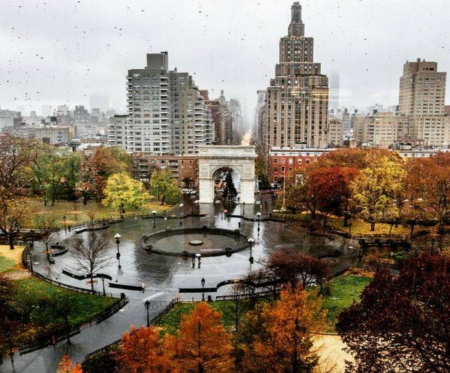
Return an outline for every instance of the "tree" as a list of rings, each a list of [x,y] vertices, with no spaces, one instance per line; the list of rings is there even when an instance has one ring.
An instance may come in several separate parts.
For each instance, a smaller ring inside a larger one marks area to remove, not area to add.
[[[353,199],[360,211],[359,216],[371,224],[371,231],[374,231],[376,222],[382,220],[389,209],[391,215],[398,215],[398,206],[395,205],[402,190],[405,172],[400,162],[390,160],[386,157],[382,157],[373,159],[372,165],[362,170],[351,185]]]
[[[137,208],[142,206],[146,202],[147,198],[142,183],[129,177],[126,173],[118,173],[109,177],[104,192],[105,198],[102,202],[105,206],[109,206],[115,209],[120,209],[121,213],[123,213],[123,208]]]
[[[284,284],[289,283],[291,287],[301,286],[304,288],[316,284],[322,286],[323,280],[328,275],[328,271],[326,263],[320,259],[312,255],[304,253],[298,250],[282,249],[271,254],[268,259],[261,261],[262,267],[256,271],[250,272],[243,280],[244,288],[257,287],[264,287],[276,296],[280,284]]]
[[[256,372],[279,373],[290,372],[295,373],[312,372],[317,364],[318,357],[313,349],[312,336],[325,330],[325,314],[321,309],[321,300],[312,292],[307,292],[300,287],[293,287],[289,286],[281,292],[280,300],[274,302],[261,305],[249,314],[249,326],[253,332],[246,334],[251,338],[244,347],[245,354],[243,362],[244,372]]]
[[[177,203],[181,196],[181,192],[177,185],[177,179],[173,175],[170,169],[166,168],[167,169],[156,169],[152,174],[150,182],[150,188],[152,193],[157,196],[158,200],[162,195],[161,202],[162,206],[165,202],[172,203]]]
[[[56,319],[62,319],[64,324],[68,344],[71,344],[70,336],[71,328],[70,324],[70,320],[76,309],[79,305],[75,304],[69,293],[63,292],[58,292],[49,298],[43,298],[41,304],[48,309],[50,313],[54,315]]]
[[[78,363],[73,366],[73,364],[69,356],[68,355],[64,355],[58,365],[58,369],[57,373],[82,373],[81,365]]]
[[[50,199],[52,206],[53,206],[57,198],[61,198],[69,196],[73,196],[76,183],[78,179],[79,158],[79,154],[58,149],[47,145],[41,145],[35,158],[30,165],[35,177],[33,188],[35,192],[43,196],[45,206]]]
[[[317,207],[317,199],[314,191],[310,187],[309,169],[301,168],[303,169],[295,169],[292,174],[292,183],[289,182],[289,177],[284,181],[286,185],[283,189],[285,190],[284,201],[287,207],[295,212],[307,210],[311,213],[311,219],[315,219]]]
[[[223,197],[226,203],[234,203],[237,196],[237,191],[232,178],[232,170],[231,170],[226,174],[225,181],[225,186],[223,194]]]
[[[337,328],[338,332],[355,358],[355,364],[348,363],[348,372],[360,373],[371,372],[389,373],[416,372],[450,372],[450,259],[441,255],[430,256],[425,253],[418,257],[405,262],[398,277],[384,269],[377,271],[373,280],[364,290],[359,304],[354,304],[340,314]]]
[[[74,248],[75,252],[75,258],[78,264],[78,268],[85,271],[91,279],[91,289],[94,293],[94,286],[93,277],[96,272],[108,265],[111,258],[109,252],[109,242],[103,233],[95,232],[89,232],[87,240],[79,239],[75,242]]]
[[[232,366],[231,351],[231,337],[220,322],[220,313],[214,311],[205,301],[197,304],[191,314],[183,317],[177,336],[167,336],[167,347],[172,353],[173,372],[194,373],[205,373],[212,372],[216,373],[229,372]]]
[[[18,193],[22,193],[24,188],[29,186],[29,180],[26,176],[26,169],[29,164],[35,158],[35,148],[33,142],[15,137],[9,134],[0,136],[0,189],[7,190],[12,194]]]
[[[310,184],[309,187],[309,193],[315,195],[318,209],[325,215],[324,222],[324,228],[326,224],[326,217],[328,213],[332,213],[340,215],[344,215],[344,226],[347,226],[347,220],[349,216],[349,203],[351,195],[351,190],[350,186],[360,171],[358,169],[349,167],[322,167],[312,169],[309,173]]]
[[[161,337],[160,332],[156,327],[152,326],[147,328],[143,327],[137,329],[131,325],[131,330],[122,336],[120,348],[115,354],[116,361],[117,361],[121,371],[132,373],[159,373],[170,372],[169,368],[170,364],[168,351],[165,350],[163,341]]]
[[[83,203],[86,204],[89,198],[94,198],[101,201],[105,196],[104,191],[106,187],[108,178],[114,174],[124,172],[128,174],[132,168],[132,160],[130,155],[118,147],[107,147],[100,146],[91,154],[87,155],[82,159],[80,169],[80,179],[76,185],[77,194],[83,198]]]
[[[0,191],[0,230],[7,238],[10,249],[14,250],[14,243],[15,239],[19,234],[24,223],[30,212],[30,208],[28,203],[24,197],[11,195],[9,191]]]
[[[40,231],[41,239],[45,245],[47,254],[49,253],[49,247],[51,240],[55,233],[57,233],[60,229],[60,225],[57,218],[53,215],[49,215],[45,214],[46,215],[39,215],[35,216],[35,227]]]

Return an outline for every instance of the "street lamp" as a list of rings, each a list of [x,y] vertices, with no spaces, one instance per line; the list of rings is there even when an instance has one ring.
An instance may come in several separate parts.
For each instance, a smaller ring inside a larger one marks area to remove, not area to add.
[[[205,292],[204,288],[205,284],[205,279],[203,278],[201,279],[202,291],[202,301],[205,301],[204,292]]]
[[[243,202],[242,216],[245,216],[245,202]]]
[[[251,264],[252,264],[254,260],[252,254],[252,246],[255,241],[253,238],[248,238],[247,242],[249,243],[250,251],[250,255],[249,260]]]
[[[200,202],[197,200],[196,200],[192,203],[191,210],[191,215],[194,215],[194,206]]]
[[[261,212],[257,212],[256,214],[258,225],[257,230],[259,234],[260,228]]]
[[[156,225],[155,224],[155,220],[157,211],[155,210],[152,211],[153,219],[153,227],[154,229]]]
[[[150,325],[149,312],[150,305],[150,301],[148,300],[146,300],[145,305],[146,310],[147,322],[147,327],[151,326]]]
[[[114,237],[117,245],[117,250],[116,257],[119,262],[119,263],[118,267],[120,271],[120,267],[121,269],[120,260],[120,240],[121,236],[118,232]]]
[[[64,214],[63,218],[64,226],[65,233],[67,233],[67,225],[66,224],[67,218]]]
[[[106,296],[105,287],[104,279],[103,275],[101,276],[103,288],[103,296]]]

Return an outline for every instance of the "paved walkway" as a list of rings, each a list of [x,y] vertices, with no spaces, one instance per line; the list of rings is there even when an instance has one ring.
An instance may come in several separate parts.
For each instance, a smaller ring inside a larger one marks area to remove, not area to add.
[[[228,218],[214,210],[213,207],[208,207],[210,214],[207,218],[187,218],[183,220],[183,226],[214,226],[222,228],[235,229],[240,228],[243,234],[255,239],[252,255],[255,259],[254,265],[249,263],[249,249],[230,256],[212,257],[202,259],[201,267],[196,263],[194,268],[190,262],[178,257],[170,257],[154,254],[148,255],[144,250],[139,248],[137,237],[145,233],[180,225],[178,219],[170,220],[157,219],[157,225],[154,229],[152,220],[139,220],[127,221],[111,227],[107,232],[111,237],[111,249],[114,259],[103,272],[110,275],[115,282],[145,284],[145,293],[108,288],[108,292],[118,293],[123,292],[131,299],[128,305],[108,319],[85,329],[78,335],[71,338],[72,343],[69,347],[66,342],[59,343],[55,348],[51,346],[25,355],[14,354],[15,372],[8,356],[0,367],[0,373],[20,372],[27,373],[52,373],[56,371],[58,363],[64,354],[68,354],[74,362],[83,361],[86,355],[119,339],[125,331],[129,330],[130,325],[141,326],[146,323],[146,310],[144,304],[147,299],[151,302],[150,316],[154,317],[172,300],[179,295],[177,290],[182,287],[200,288],[202,277],[206,280],[205,288],[213,287],[222,281],[241,277],[246,272],[259,266],[258,259],[265,257],[270,251],[280,243],[298,243],[299,237],[282,224],[269,222],[259,224],[242,220],[238,218]],[[58,281],[81,287],[89,288],[85,281],[79,281],[62,274],[62,269],[74,266],[74,260],[69,253],[57,258],[54,265],[47,265],[43,247],[35,243],[33,266],[36,271]],[[118,231],[122,234],[120,246],[121,257],[119,262],[115,261],[116,246],[113,237]],[[54,240],[70,246],[73,238],[69,233],[61,232],[61,236]],[[229,293],[229,287],[219,288],[218,293],[212,293],[213,297]],[[255,215],[255,206],[246,206],[245,216]],[[200,301],[201,293],[183,295],[185,300],[193,298]],[[101,291],[102,282],[100,280],[95,289]]]

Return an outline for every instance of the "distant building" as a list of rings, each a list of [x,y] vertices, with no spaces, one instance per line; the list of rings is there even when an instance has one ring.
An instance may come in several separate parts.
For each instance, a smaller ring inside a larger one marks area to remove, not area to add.
[[[214,130],[210,111],[206,106],[204,100],[190,75],[182,72],[168,70],[168,52],[162,52],[157,54],[147,54],[147,66],[142,69],[133,69],[128,71],[127,79],[128,117],[115,116],[109,125],[108,132],[109,144],[123,147],[126,151],[149,153],[156,155],[183,154],[194,154],[199,145],[212,144],[214,137]],[[120,128],[115,128],[117,121]],[[116,139],[116,134],[123,137]]]
[[[321,63],[315,63],[313,57],[314,50],[313,46],[314,42],[313,38],[305,36],[305,27],[302,21],[301,13],[302,9],[300,3],[295,1],[291,8],[291,21],[288,31],[288,35],[280,39],[279,48],[279,62],[276,66],[275,78],[271,80],[270,85],[267,89],[267,97],[266,101],[267,109],[266,122],[268,137],[268,147],[292,147],[300,143],[306,143],[308,147],[327,147],[326,129],[327,125],[329,88],[327,75],[321,74]]]
[[[155,170],[168,168],[172,171],[173,177],[177,179],[177,185],[182,188],[195,188],[198,184],[198,160],[196,156],[191,156],[187,155],[181,156],[170,155],[164,156],[157,156],[150,154],[138,153],[133,153],[134,173],[135,178],[143,182],[149,182],[152,174]]]
[[[441,146],[449,143],[450,138],[448,137],[450,121],[444,117],[445,113],[445,104],[446,72],[438,72],[438,66],[436,62],[428,62],[419,58],[416,62],[406,62],[403,70],[403,74],[400,80],[399,114],[408,118],[409,124],[409,131],[408,136],[417,140],[424,140],[427,145],[432,146]]]
[[[33,139],[54,145],[59,144],[68,144],[75,136],[74,129],[69,126],[58,126],[45,126],[35,127],[21,126],[9,127],[5,129],[5,132],[9,133],[14,136],[20,137],[22,138]]]
[[[20,124],[21,120],[22,120],[21,113],[16,111],[6,110],[0,110],[0,130],[5,129],[3,128],[9,127]]]

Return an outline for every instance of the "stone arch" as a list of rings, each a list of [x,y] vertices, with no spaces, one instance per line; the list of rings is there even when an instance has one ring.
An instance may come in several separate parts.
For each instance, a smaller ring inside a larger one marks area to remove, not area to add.
[[[199,203],[212,203],[214,200],[214,173],[223,168],[227,167],[237,172],[240,177],[240,202],[250,203],[254,203],[255,185],[255,163],[256,155],[254,146],[201,146],[198,153],[199,165]]]

